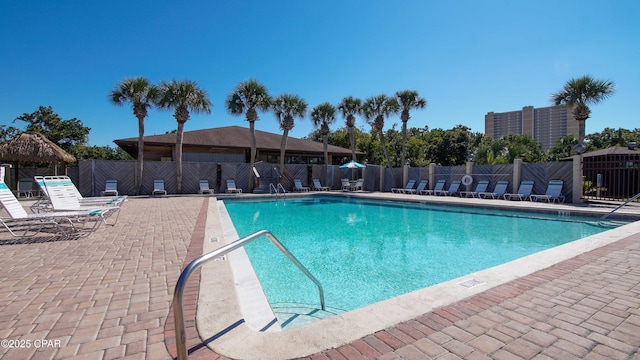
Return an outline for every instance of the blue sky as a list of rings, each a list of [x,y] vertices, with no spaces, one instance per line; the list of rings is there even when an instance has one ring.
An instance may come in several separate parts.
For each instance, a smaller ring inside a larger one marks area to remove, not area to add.
[[[606,127],[639,128],[637,107],[640,85],[640,2],[634,0],[592,1],[530,1],[506,0],[438,1],[320,0],[218,1],[114,0],[106,1],[34,0],[30,1],[3,1],[0,5],[0,124],[23,126],[21,122],[10,124],[19,115],[36,111],[39,105],[50,106],[64,119],[76,117],[91,128],[89,144],[114,146],[112,140],[137,136],[137,122],[129,106],[117,107],[108,102],[108,93],[125,77],[143,76],[154,82],[187,79],[196,81],[208,94],[213,106],[211,115],[193,115],[185,126],[185,131],[229,125],[249,126],[243,117],[230,116],[223,103],[238,82],[256,78],[273,95],[293,93],[307,100],[310,109],[323,102],[337,103],[347,95],[365,98],[383,93],[392,96],[397,90],[415,90],[429,102],[426,109],[414,112],[408,126],[450,129],[458,123],[484,133],[484,115],[490,111],[500,112],[518,110],[527,105],[542,107],[550,105],[548,98],[571,78],[586,75],[614,81],[617,92],[606,101],[592,107],[592,115],[586,124],[586,133],[599,132]],[[146,120],[145,135],[166,133],[177,128],[171,111],[152,110]],[[266,112],[255,125],[258,130],[280,133],[274,116]],[[297,120],[291,136],[304,137],[314,129],[309,116]],[[331,129],[344,128],[344,120],[339,116]],[[358,128],[370,129],[362,118],[356,119]],[[400,121],[398,116],[386,120],[387,128]]]

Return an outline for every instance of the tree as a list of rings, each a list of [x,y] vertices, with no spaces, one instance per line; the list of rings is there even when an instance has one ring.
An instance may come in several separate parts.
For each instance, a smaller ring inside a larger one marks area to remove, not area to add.
[[[565,157],[569,157],[573,155],[573,147],[578,144],[578,138],[573,134],[569,134],[559,138],[556,143],[549,151],[549,160],[556,161],[560,159]]]
[[[12,139],[21,132],[18,128],[12,126],[0,125],[0,143],[2,143],[8,141]]]
[[[280,173],[284,174],[285,151],[288,137],[288,133],[294,126],[294,118],[297,117],[304,118],[306,114],[307,104],[303,99],[296,95],[284,94],[273,99],[272,104],[272,109],[275,114],[280,127],[283,131],[283,135],[281,140],[280,157]]]
[[[159,93],[158,87],[152,84],[146,79],[141,76],[136,78],[125,78],[112,90],[109,97],[111,102],[116,105],[121,106],[129,102],[132,106],[134,115],[138,120],[138,146],[137,169],[135,180],[135,188],[136,194],[140,193],[143,171],[144,143],[144,120],[148,114],[148,109],[157,102]]]
[[[254,167],[256,154],[255,123],[258,118],[257,110],[266,111],[270,110],[271,99],[265,87],[253,79],[238,83],[237,87],[228,96],[226,102],[226,109],[233,115],[240,115],[244,113],[245,117],[249,124],[251,146],[250,163],[251,170]],[[253,192],[254,175],[253,171],[250,171],[249,191]]]
[[[327,183],[326,175],[327,171],[326,170],[328,163],[328,136],[330,131],[329,126],[331,124],[335,121],[335,114],[336,110],[333,105],[327,102],[318,105],[312,110],[311,114],[311,118],[313,123],[316,128],[319,128],[322,135],[323,140],[324,158],[324,166],[323,183]]]
[[[620,128],[616,129],[610,128],[605,128],[602,132],[589,134],[585,138],[588,151],[603,149],[614,146],[619,146],[626,147],[631,142],[638,142],[640,139],[640,129],[634,129],[633,132],[627,129]]]
[[[342,101],[338,105],[338,109],[342,114],[344,118],[349,134],[350,146],[352,154],[352,160],[356,161],[355,146],[355,138],[353,133],[356,119],[354,116],[361,113],[362,103],[360,99],[349,96],[342,99]]]
[[[521,158],[524,162],[533,163],[542,162],[546,160],[545,154],[540,143],[536,141],[529,135],[518,135],[510,134],[502,137],[507,143],[503,156],[507,157],[508,163],[512,163],[517,158]]]
[[[160,94],[158,99],[158,107],[165,109],[175,109],[174,113],[174,117],[178,123],[176,135],[176,150],[177,172],[177,189],[178,193],[182,193],[182,146],[184,125],[190,117],[190,112],[195,113],[210,113],[212,105],[205,91],[198,86],[196,82],[188,80],[182,80],[180,81],[172,80],[168,83],[162,82],[159,89]]]
[[[467,161],[468,155],[474,152],[474,146],[475,140],[468,127],[461,125],[456,125],[454,128],[447,130],[437,128],[430,131],[427,135],[427,146],[426,157],[435,163],[446,166],[462,165]]]
[[[406,154],[407,134],[407,123],[410,118],[410,109],[424,109],[427,105],[427,100],[419,96],[417,91],[407,90],[396,92],[396,96],[398,100],[401,107],[402,133],[402,147],[401,164],[404,165],[405,161]]]
[[[384,118],[399,111],[399,106],[398,101],[394,98],[390,98],[383,94],[371,97],[365,100],[362,107],[362,112],[365,118],[370,125],[377,130],[378,134],[383,150],[389,171],[392,172],[392,166],[384,138],[383,130],[384,126]]]
[[[579,122],[578,141],[581,145],[584,141],[585,131],[585,122],[590,116],[591,111],[587,105],[596,104],[604,100],[614,93],[614,82],[607,80],[597,80],[588,75],[578,78],[573,78],[566,83],[561,91],[551,95],[551,102],[557,105],[562,105],[573,109],[572,113],[575,119]]]
[[[120,147],[100,146],[79,146],[74,156],[78,159],[88,159],[111,160],[133,160],[133,158]]]
[[[57,114],[53,111],[51,106],[40,106],[38,110],[30,114],[26,113],[16,118],[14,122],[18,120],[28,123],[24,131],[31,131],[41,133],[50,140],[58,145],[66,151],[72,154],[75,146],[80,145],[85,145],[91,128],[83,126],[82,120],[75,118],[64,120]]]

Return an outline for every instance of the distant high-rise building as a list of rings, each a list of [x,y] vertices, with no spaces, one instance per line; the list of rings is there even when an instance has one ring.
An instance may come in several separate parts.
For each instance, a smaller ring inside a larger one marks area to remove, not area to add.
[[[522,135],[529,135],[536,141],[540,143],[545,150],[554,146],[559,138],[573,133],[578,138],[578,121],[575,120],[571,112],[565,106],[555,106],[539,108],[535,108],[532,106],[525,106],[521,110],[499,113],[490,112],[485,115],[485,135],[497,139],[505,135],[511,134]]]

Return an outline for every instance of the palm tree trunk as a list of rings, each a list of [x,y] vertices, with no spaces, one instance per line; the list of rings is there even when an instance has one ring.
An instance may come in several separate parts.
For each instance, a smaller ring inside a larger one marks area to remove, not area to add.
[[[144,135],[144,117],[139,117],[138,120],[139,133],[138,144],[137,170],[135,178],[135,194],[140,196],[142,178],[143,170],[143,157],[144,151],[143,153],[144,141],[143,139]]]
[[[177,176],[176,181],[177,179],[177,191],[179,194],[182,193],[182,149],[183,133],[184,123],[178,122],[176,137],[176,155],[177,167],[176,172]]]
[[[249,172],[250,176],[248,187],[249,185],[249,192],[253,194],[254,184],[254,174],[253,170],[255,163],[255,159],[257,150],[256,149],[255,126],[255,121],[249,121],[250,125],[250,137],[251,145],[250,164],[250,168]]]
[[[324,159],[324,165],[323,184],[329,183],[328,182],[327,178],[328,166],[328,134],[323,134],[323,139]]]
[[[352,160],[354,161],[358,160],[356,159],[355,148],[355,140],[354,136],[353,127],[351,126],[348,127],[350,141],[350,145],[352,154]]]
[[[392,187],[395,187],[395,181],[391,164],[390,159],[384,138],[383,132],[381,128],[377,131],[379,131],[379,135],[381,144],[383,148],[384,154],[387,162],[387,166],[389,170],[391,177],[391,183]]]
[[[585,120],[577,120],[578,122],[579,127],[578,130],[578,144],[583,144],[585,135]]]
[[[281,140],[280,157],[280,174],[284,176],[284,169],[285,151],[287,142],[288,134],[288,129],[283,130],[283,135]]]
[[[401,166],[404,166],[405,164],[406,152],[407,132],[407,122],[405,121],[403,121],[402,130],[403,138],[402,149],[401,162]]]

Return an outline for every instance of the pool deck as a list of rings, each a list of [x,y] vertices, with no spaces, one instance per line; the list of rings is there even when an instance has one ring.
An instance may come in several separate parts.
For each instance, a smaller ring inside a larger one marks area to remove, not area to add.
[[[216,291],[227,299],[212,306],[196,303],[215,291],[203,291],[214,286],[229,286],[241,281],[224,275],[209,276],[211,269],[241,276],[225,261],[209,262],[188,281],[185,297],[189,359],[266,358],[298,357],[309,359],[532,359],[606,358],[640,359],[640,221],[608,232],[544,252],[543,256],[518,260],[508,268],[502,267],[493,272],[479,272],[463,279],[478,279],[482,284],[467,289],[455,282],[425,289],[388,301],[379,308],[370,307],[290,330],[260,333],[251,330],[250,320],[238,322],[234,291]],[[90,236],[75,241],[43,237],[34,242],[0,245],[0,337],[2,341],[0,359],[169,359],[175,356],[174,326],[171,305],[174,287],[182,267],[212,246],[211,238],[232,238],[215,197],[195,196],[171,196],[152,198],[128,198],[116,226],[103,226]],[[506,208],[531,207],[539,209],[550,208],[565,212],[602,212],[612,208],[589,208],[566,205],[359,192],[362,197],[432,201],[440,203],[485,204]],[[638,207],[627,207],[624,212],[640,214]],[[223,336],[215,327],[230,328]],[[9,237],[2,231],[0,244]]]

